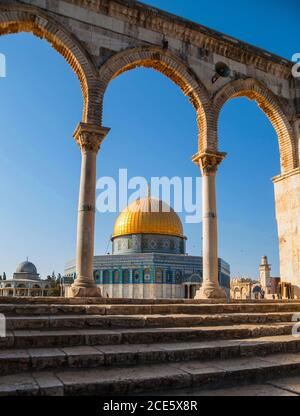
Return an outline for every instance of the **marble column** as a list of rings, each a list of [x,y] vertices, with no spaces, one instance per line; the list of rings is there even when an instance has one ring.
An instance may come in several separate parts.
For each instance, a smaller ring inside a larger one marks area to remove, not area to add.
[[[96,125],[84,123],[80,123],[74,133],[74,138],[81,150],[82,158],[78,215],[77,232],[76,280],[71,288],[71,297],[101,297],[101,290],[96,286],[93,275],[94,241],[95,213],[96,213],[96,162],[97,154],[103,141],[110,130]]]
[[[226,156],[226,153],[208,151],[204,153],[200,153],[193,157],[193,162],[202,170],[202,186],[203,232],[203,284],[200,290],[197,291],[195,299],[226,299],[226,293],[224,289],[220,288],[218,280],[218,235],[217,214],[216,191],[216,173],[220,164]]]

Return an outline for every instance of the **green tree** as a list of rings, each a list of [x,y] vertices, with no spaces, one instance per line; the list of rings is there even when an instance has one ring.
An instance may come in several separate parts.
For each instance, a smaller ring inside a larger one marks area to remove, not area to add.
[[[51,297],[59,297],[61,293],[61,289],[60,284],[58,281],[54,280],[51,277],[51,287],[49,291],[48,290],[48,295]]]

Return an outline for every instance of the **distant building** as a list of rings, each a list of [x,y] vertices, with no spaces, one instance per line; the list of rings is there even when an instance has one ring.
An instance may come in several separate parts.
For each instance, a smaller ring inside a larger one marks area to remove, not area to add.
[[[246,300],[261,299],[262,297],[262,289],[259,281],[255,281],[250,278],[233,278],[231,281],[231,298],[237,300]]]
[[[38,273],[35,265],[27,260],[23,263],[19,264],[14,274],[12,279],[0,280],[0,296],[42,296],[47,295],[50,288],[49,282],[41,279]]]
[[[179,298],[194,299],[197,290],[202,286],[203,272],[202,257],[190,256],[186,254],[186,239],[181,221],[175,211],[161,201],[148,195],[146,199],[138,200],[122,212],[116,221],[112,238],[113,254],[94,257],[94,278],[104,297],[117,298],[149,299],[170,298]],[[224,287],[229,297],[230,287],[230,266],[224,261],[219,258],[219,284]],[[76,275],[75,260],[66,265],[64,286],[66,295]]]
[[[271,299],[278,298],[278,286],[280,282],[280,277],[271,277],[271,265],[269,264],[267,256],[263,256],[259,268],[259,280],[256,281],[250,278],[233,278],[231,281],[231,298],[238,300]]]

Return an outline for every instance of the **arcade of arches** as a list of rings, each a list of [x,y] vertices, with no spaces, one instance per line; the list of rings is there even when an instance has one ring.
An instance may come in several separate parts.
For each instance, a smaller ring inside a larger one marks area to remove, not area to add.
[[[221,298],[225,296],[218,283],[218,242],[216,192],[216,179],[218,167],[227,155],[218,148],[218,118],[223,105],[232,98],[243,96],[255,101],[270,120],[277,134],[280,148],[281,174],[274,179],[276,208],[280,248],[280,272],[283,280],[293,284],[296,296],[300,296],[300,179],[299,156],[300,121],[300,81],[292,76],[292,63],[284,59],[193,23],[134,1],[118,0],[97,0],[90,2],[83,0],[62,0],[58,2],[46,2],[42,0],[3,0],[0,6],[0,35],[22,32],[30,32],[48,41],[68,62],[78,77],[84,100],[83,116],[73,135],[82,153],[77,242],[76,280],[72,288],[72,296],[101,296],[93,278],[96,167],[97,154],[109,130],[102,125],[103,98],[107,87],[111,80],[123,72],[139,66],[153,68],[173,80],[190,100],[196,111],[199,130],[198,151],[193,160],[203,174],[203,285],[196,298]],[[220,67],[227,69],[219,72]]]

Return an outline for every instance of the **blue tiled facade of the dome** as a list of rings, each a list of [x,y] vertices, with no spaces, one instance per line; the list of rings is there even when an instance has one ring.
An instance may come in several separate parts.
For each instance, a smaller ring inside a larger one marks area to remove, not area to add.
[[[96,256],[94,259],[94,278],[96,283],[102,290],[104,296],[111,297],[134,297],[134,295],[143,294],[145,295],[151,293],[155,297],[168,297],[179,298],[186,297],[186,288],[192,286],[196,289],[201,286],[203,273],[202,257],[183,255],[156,253],[139,253],[128,255],[116,255]],[[229,294],[230,288],[230,266],[223,260],[219,258],[219,283]],[[65,272],[69,279],[75,276],[75,263],[72,262],[67,265]],[[139,286],[144,287],[144,290],[134,288],[134,286]]]

